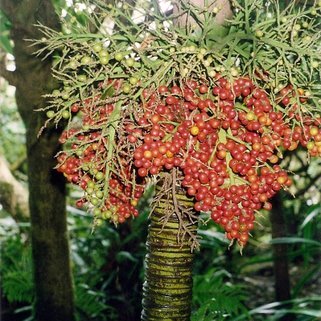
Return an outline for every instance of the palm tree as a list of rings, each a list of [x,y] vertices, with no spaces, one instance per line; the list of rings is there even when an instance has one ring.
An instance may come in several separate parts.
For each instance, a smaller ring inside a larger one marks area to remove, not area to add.
[[[176,186],[176,174],[173,172],[170,179],[166,176],[161,182],[161,186],[156,191],[156,205],[151,216],[151,222],[149,226],[147,242],[146,243],[147,253],[145,261],[146,266],[145,277],[145,282],[143,286],[143,303],[142,320],[145,321],[177,320],[186,321],[190,320],[191,312],[192,288],[193,283],[192,278],[192,271],[194,255],[194,250],[197,246],[197,218],[193,210],[193,201],[188,199],[184,190],[180,187]],[[232,12],[229,1],[223,0],[218,0],[213,2],[213,7],[216,6],[220,8],[219,13],[216,18],[216,24],[222,24],[227,17],[231,17]],[[182,16],[174,22],[183,25],[190,22],[191,17]],[[179,14],[181,9],[178,1],[174,6],[174,10],[175,14]],[[204,6],[204,1],[198,0],[193,0],[192,3],[198,6]]]

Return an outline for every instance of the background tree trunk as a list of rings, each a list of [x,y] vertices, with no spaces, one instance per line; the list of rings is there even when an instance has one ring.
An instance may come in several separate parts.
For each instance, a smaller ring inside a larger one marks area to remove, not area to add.
[[[51,1],[31,0],[14,1],[10,0],[1,0],[1,8],[8,17],[12,24],[11,37],[14,43],[14,51],[16,71],[7,77],[10,83],[16,86],[16,99],[18,108],[26,127],[29,194],[29,201],[31,220],[31,232],[35,289],[36,298],[34,314],[37,321],[74,321],[74,308],[72,280],[70,266],[68,239],[66,220],[65,187],[64,178],[53,169],[55,163],[54,156],[59,148],[58,139],[61,131],[56,129],[46,129],[38,140],[37,136],[44,121],[44,113],[37,113],[33,110],[45,107],[46,101],[43,95],[51,91],[55,85],[51,73],[51,60],[42,61],[33,55],[34,48],[24,39],[35,39],[42,36],[40,31],[33,25],[40,22],[54,29],[59,29],[59,21]]]
[[[275,289],[275,299],[280,302],[285,301],[291,300],[291,292],[289,271],[288,260],[288,251],[287,244],[273,244],[273,259],[274,267]],[[272,238],[278,238],[287,236],[287,231],[285,219],[283,213],[282,202],[280,192],[273,197],[272,202],[272,209],[270,215],[271,224],[272,230]],[[291,321],[295,320],[294,316],[289,314],[279,320],[286,321]]]

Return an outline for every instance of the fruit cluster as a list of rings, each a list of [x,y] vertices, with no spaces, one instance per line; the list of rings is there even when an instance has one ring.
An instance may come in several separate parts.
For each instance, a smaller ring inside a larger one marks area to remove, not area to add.
[[[135,207],[144,190],[146,183],[146,177],[177,168],[181,174],[181,183],[189,196],[193,196],[195,200],[194,207],[196,211],[208,212],[213,220],[225,229],[227,237],[231,240],[237,240],[240,245],[244,246],[254,225],[255,213],[262,208],[269,210],[271,206],[269,199],[278,191],[291,185],[291,181],[286,172],[277,164],[284,150],[294,150],[300,145],[305,146],[312,156],[321,154],[321,120],[303,114],[300,106],[309,98],[303,91],[294,89],[288,86],[274,96],[259,88],[248,78],[241,77],[232,81],[218,76],[210,82],[191,80],[179,85],[160,86],[154,91],[144,90],[138,107],[124,106],[115,122],[115,105],[106,103],[101,95],[84,101],[82,106],[72,106],[71,111],[76,113],[81,112],[81,128],[72,128],[62,134],[61,142],[70,144],[69,152],[60,154],[58,158],[58,170],[64,173],[68,180],[85,190],[85,196],[76,203],[81,206],[86,203],[91,206],[95,217],[109,219],[116,223],[138,213]],[[106,124],[113,124],[117,127],[113,138],[106,128]],[[118,81],[113,84],[116,92],[122,89]]]
[[[99,94],[93,98],[84,100],[81,105],[77,104],[71,106],[71,112],[80,116],[81,128],[78,123],[72,128],[64,131],[60,138],[60,144],[68,144],[68,151],[60,153],[57,158],[58,161],[57,170],[63,173],[68,181],[81,187],[85,192],[83,198],[79,199],[75,204],[79,207],[86,205],[91,207],[95,220],[95,224],[99,224],[102,219],[108,219],[115,223],[123,223],[127,218],[138,215],[138,210],[134,207],[137,205],[137,201],[142,195],[144,191],[144,179],[140,181],[133,178],[133,171],[125,151],[123,156],[120,151],[118,156],[109,157],[113,142],[110,136],[110,131],[103,130],[109,122],[112,124],[111,119],[115,109],[113,104],[106,104]],[[114,90],[119,90],[119,81],[112,84]],[[110,89],[110,82],[106,85]]]

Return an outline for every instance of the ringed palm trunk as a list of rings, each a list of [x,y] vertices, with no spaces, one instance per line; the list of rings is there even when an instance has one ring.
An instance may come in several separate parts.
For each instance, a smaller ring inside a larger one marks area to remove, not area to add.
[[[184,234],[182,228],[182,224],[189,225],[190,231],[196,236],[197,224],[190,221],[187,215],[181,212],[176,215],[175,206],[172,195],[164,195],[159,202],[151,217],[146,245],[147,249],[147,254],[145,260],[146,265],[145,278],[145,282],[143,286],[143,302],[142,321],[186,321],[190,320],[191,310],[192,288],[192,267],[194,255],[191,249],[190,235]],[[185,208],[192,207],[194,203],[186,198],[184,191],[180,191],[175,197],[179,204]]]

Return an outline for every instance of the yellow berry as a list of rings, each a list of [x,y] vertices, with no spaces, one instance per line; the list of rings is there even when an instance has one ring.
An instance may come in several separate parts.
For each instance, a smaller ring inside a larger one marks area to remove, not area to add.
[[[132,207],[133,206],[137,206],[138,202],[136,199],[132,199],[131,202]]]
[[[317,127],[314,126],[310,128],[310,135],[312,136],[316,136],[317,135],[319,131]]]
[[[313,149],[315,145],[313,141],[309,141],[307,144],[307,148],[308,150],[312,150]]]
[[[192,126],[190,130],[190,133],[194,136],[198,135],[199,131],[199,128],[196,126]]]

